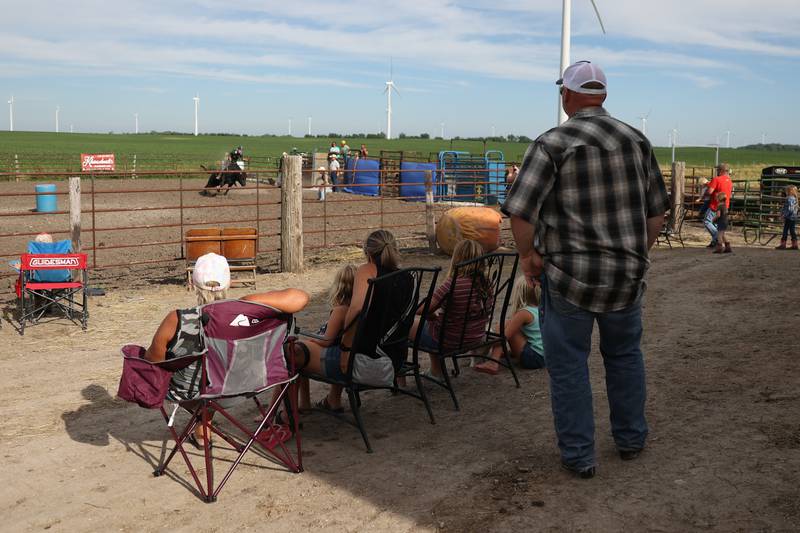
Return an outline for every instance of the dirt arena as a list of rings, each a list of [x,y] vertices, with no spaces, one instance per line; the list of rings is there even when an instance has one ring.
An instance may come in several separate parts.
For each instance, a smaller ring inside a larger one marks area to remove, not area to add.
[[[216,504],[203,504],[188,487],[185,467],[177,460],[170,475],[155,479],[150,473],[162,452],[166,431],[157,411],[147,411],[114,398],[121,368],[120,345],[130,342],[146,345],[162,317],[171,309],[193,304],[179,277],[109,283],[107,296],[92,298],[89,331],[59,322],[36,325],[21,338],[12,325],[13,302],[7,300],[0,335],[0,404],[5,408],[0,433],[4,482],[0,488],[0,530],[7,531],[295,531],[312,529],[326,531],[791,531],[800,523],[800,366],[797,347],[800,253],[737,247],[733,255],[715,256],[698,246],[672,250],[655,249],[644,316],[649,395],[647,411],[652,435],[641,458],[625,464],[616,456],[610,434],[601,360],[597,352],[591,358],[597,426],[598,476],[591,480],[577,480],[559,469],[545,372],[521,371],[522,388],[516,389],[508,372],[492,377],[467,370],[455,381],[463,410],[455,412],[446,393],[431,390],[437,425],[430,425],[420,402],[379,392],[365,395],[365,422],[376,452],[366,455],[358,431],[318,412],[304,418],[305,473],[290,474],[254,453],[237,469]],[[302,326],[315,327],[328,316],[323,297],[334,270],[330,262],[311,266],[304,275],[260,274],[258,288],[300,287],[312,293],[312,304],[298,316]],[[405,264],[446,265],[446,258],[407,252]],[[358,250],[342,250],[340,258],[358,260]],[[702,233],[695,232],[689,243],[702,243]]]

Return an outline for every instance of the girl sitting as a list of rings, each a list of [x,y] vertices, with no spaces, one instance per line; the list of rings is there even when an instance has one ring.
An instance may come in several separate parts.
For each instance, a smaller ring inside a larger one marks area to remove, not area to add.
[[[455,247],[446,281],[436,289],[432,297],[425,326],[420,341],[420,349],[429,353],[431,363],[430,376],[438,379],[442,377],[442,372],[439,355],[458,349],[466,350],[484,340],[491,302],[491,289],[485,273],[485,263],[479,260],[457,269],[457,264],[480,258],[484,253],[483,248],[477,241],[468,239],[460,242]],[[417,316],[410,332],[410,339],[414,340],[421,320]],[[444,341],[443,346],[439,346],[440,340]],[[452,298],[448,297],[452,290]]]
[[[506,322],[505,331],[510,350],[509,355],[524,368],[529,369],[545,368],[545,362],[541,332],[539,326],[539,306],[541,291],[540,286],[530,287],[523,276],[519,276],[515,281],[513,291],[512,304],[513,314],[511,319]],[[490,355],[491,359],[478,364],[473,367],[475,371],[481,372],[493,375],[497,374],[500,366],[498,362],[503,353],[503,347],[498,344],[493,347]]]
[[[352,297],[356,268],[353,264],[348,264],[339,269],[329,290],[328,299],[331,309],[328,320],[318,333],[324,338],[319,339],[309,338],[306,342],[320,347],[323,353],[322,358],[327,364],[336,365],[336,369],[326,370],[326,374],[333,373],[339,368],[339,346],[345,327],[345,320]],[[307,411],[311,408],[308,378],[301,376],[299,381],[300,397],[298,408],[302,411]],[[332,409],[326,397],[315,406],[324,409]]]

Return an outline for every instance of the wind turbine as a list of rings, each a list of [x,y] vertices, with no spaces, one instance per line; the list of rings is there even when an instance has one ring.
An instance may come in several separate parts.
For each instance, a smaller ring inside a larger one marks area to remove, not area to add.
[[[60,106],[56,106],[55,117],[55,132],[59,134],[59,118]]]
[[[441,138],[444,139],[444,131],[445,123],[443,122],[440,123],[441,131]]]
[[[393,81],[393,68],[391,58],[390,60],[390,77],[389,81],[385,82],[386,87],[384,92],[387,96],[387,122],[386,139],[388,140],[392,138],[391,126],[392,116],[392,90],[399,95],[399,93]]]
[[[571,0],[563,0],[562,13],[561,57],[559,77],[563,77],[563,73],[570,64],[571,25]],[[557,101],[558,123],[559,125],[566,121],[568,117],[564,111],[561,104],[561,97],[559,92]],[[594,0],[590,0],[595,12],[604,35],[606,33],[599,11]]]
[[[13,124],[13,111],[14,97],[12,94],[9,101],[8,100],[9,108],[9,120],[10,122],[9,131],[12,132],[14,131]]]
[[[646,138],[647,134],[647,130],[646,128],[647,124],[647,120],[652,110],[649,110],[647,114],[637,117],[642,120],[641,121],[642,125],[641,130],[642,133]]]
[[[198,136],[198,122],[199,98],[199,94],[195,94],[197,96],[193,97],[195,110],[194,113],[194,136]]]
[[[310,115],[308,118],[308,135],[311,136],[312,134],[312,118]]]
[[[726,148],[730,148],[731,146],[731,132],[732,131],[728,130],[726,132],[726,138],[727,136],[726,143]]]
[[[673,127],[671,141],[672,149],[672,153],[671,155],[673,164],[675,161],[675,153],[677,142],[678,134],[678,130],[674,128]]]
[[[133,113],[133,114],[135,121],[135,134],[139,134],[139,130],[138,113]]]
[[[292,119],[290,116],[288,119],[288,136],[291,137],[292,135]]]

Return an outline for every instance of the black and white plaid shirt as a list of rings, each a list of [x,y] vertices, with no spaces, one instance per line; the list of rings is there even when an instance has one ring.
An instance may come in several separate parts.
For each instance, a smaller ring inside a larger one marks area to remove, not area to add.
[[[644,288],[644,277],[649,265],[647,241],[646,219],[663,214],[669,206],[666,188],[650,143],[639,131],[611,117],[603,107],[584,108],[563,124],[543,134],[531,144],[525,155],[518,175],[503,206],[505,214],[518,216],[532,223],[536,231],[535,248],[544,258],[544,272],[551,287],[572,304],[592,312],[606,312],[624,309],[636,301]]]

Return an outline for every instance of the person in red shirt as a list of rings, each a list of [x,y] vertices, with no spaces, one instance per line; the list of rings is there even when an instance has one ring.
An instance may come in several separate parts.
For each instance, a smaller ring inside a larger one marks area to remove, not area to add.
[[[718,230],[715,221],[719,207],[718,193],[725,193],[725,204],[726,208],[730,208],[730,201],[732,194],[733,185],[729,173],[729,165],[726,163],[721,163],[717,168],[717,174],[708,185],[705,193],[710,199],[709,207],[704,218],[704,224],[711,237],[711,243],[707,246],[710,248],[716,248],[718,240]]]

